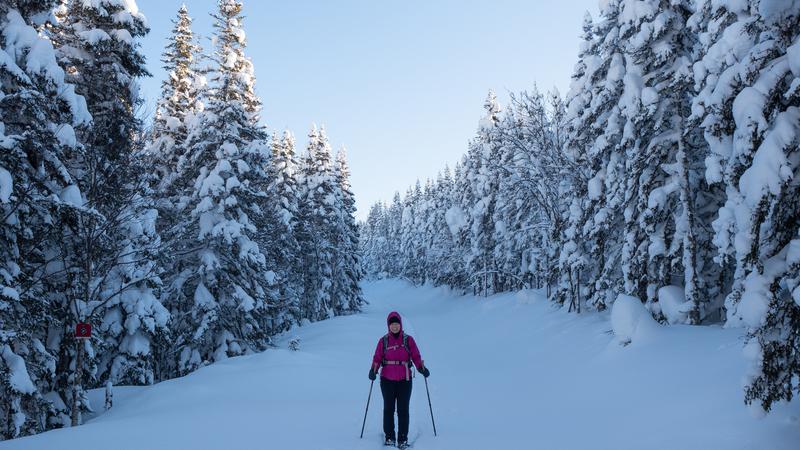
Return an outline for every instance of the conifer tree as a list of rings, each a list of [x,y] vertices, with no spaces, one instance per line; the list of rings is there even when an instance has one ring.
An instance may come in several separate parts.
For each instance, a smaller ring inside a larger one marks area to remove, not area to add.
[[[432,256],[429,261],[430,273],[434,274],[434,284],[451,286],[456,285],[456,281],[461,275],[463,265],[461,256],[457,252],[454,235],[448,222],[448,213],[453,206],[454,184],[450,169],[446,166],[440,178],[434,186],[434,208],[430,222],[433,235],[431,246]],[[430,266],[436,264],[435,268]]]
[[[91,122],[84,98],[76,94],[74,84],[68,82],[64,69],[59,65],[52,41],[47,38],[44,28],[53,24],[43,22],[56,5],[55,1],[11,1],[0,2],[0,96],[0,417],[0,438],[7,439],[35,433],[61,422],[57,409],[46,395],[53,390],[58,348],[48,345],[48,324],[58,327],[66,322],[48,302],[53,279],[61,274],[48,249],[58,244],[63,232],[63,219],[83,212],[69,201],[77,183],[67,168],[67,161],[82,150],[74,132]]]
[[[671,283],[673,278],[681,279],[687,312],[665,311],[667,320],[697,324],[705,317],[708,298],[705,291],[707,280],[703,268],[714,268],[709,252],[700,252],[698,240],[710,226],[711,217],[707,214],[698,214],[697,204],[706,212],[708,200],[700,192],[712,193],[702,181],[702,160],[707,148],[697,128],[687,124],[693,91],[690,77],[692,56],[695,42],[686,25],[692,6],[687,2],[650,1],[639,4],[640,9],[625,3],[625,14],[634,33],[624,48],[629,70],[625,78],[626,87],[619,104],[626,122],[621,147],[626,153],[626,214],[623,275],[626,293],[645,300],[657,313],[662,309],[656,306],[660,290]]]
[[[163,68],[167,73],[167,77],[162,83],[162,91],[155,113],[152,129],[152,142],[148,151],[154,162],[157,182],[161,189],[168,188],[173,176],[177,173],[178,165],[185,155],[190,122],[203,109],[202,96],[205,81],[203,73],[197,67],[201,50],[191,29],[192,20],[185,5],[182,5],[178,12],[170,38],[162,57]]]
[[[336,226],[335,240],[337,252],[337,264],[335,276],[336,281],[334,295],[339,298],[340,312],[345,313],[359,312],[364,301],[359,282],[363,279],[361,256],[359,246],[359,232],[354,215],[356,211],[355,198],[350,185],[350,170],[348,166],[346,149],[342,147],[337,153],[334,165],[334,174],[341,201],[338,213],[338,222]]]
[[[364,259],[363,268],[367,277],[375,277],[379,279],[386,274],[386,258],[388,254],[388,249],[387,244],[389,236],[386,217],[386,209],[383,203],[377,202],[371,207],[366,220],[361,226],[360,239],[360,247]]]
[[[290,131],[286,130],[281,137],[273,137],[271,151],[272,151],[270,181],[268,191],[270,202],[276,213],[272,246],[275,253],[275,260],[274,264],[279,273],[282,280],[280,297],[296,323],[301,320],[300,309],[300,303],[303,293],[301,258],[300,247],[297,237],[300,230],[299,206],[298,165],[295,154],[295,140]]]
[[[338,219],[337,203],[338,195],[335,176],[333,171],[331,149],[324,128],[318,130],[315,125],[309,134],[308,147],[301,167],[301,218],[303,229],[299,240],[304,258],[303,265],[305,269],[304,282],[303,316],[313,321],[322,320],[336,315],[335,300],[332,295],[333,274],[336,254],[333,243],[335,227]]]
[[[706,160],[706,178],[710,184],[722,183],[727,197],[713,224],[714,238],[722,265],[734,267],[730,291],[725,301],[728,324],[746,326],[750,337],[746,353],[753,362],[745,397],[746,402],[756,402],[767,412],[777,400],[791,400],[800,390],[797,382],[800,371],[800,297],[798,293],[799,241],[798,147],[800,132],[800,114],[797,88],[800,83],[800,65],[798,56],[800,11],[792,2],[750,2],[739,4],[722,4],[703,2],[694,18],[695,24],[705,31],[700,61],[695,65],[695,76],[700,88],[693,109],[712,152]]]
[[[105,0],[92,3],[73,1],[67,3],[66,14],[56,31],[59,57],[76,89],[85,99],[93,119],[91,126],[78,130],[78,139],[83,145],[83,151],[70,158],[68,169],[77,183],[70,196],[70,201],[84,210],[65,222],[68,226],[58,245],[50,249],[57,257],[64,271],[54,299],[65,319],[64,338],[60,340],[59,350],[57,389],[65,403],[70,404],[73,424],[80,421],[80,412],[88,406],[82,393],[73,391],[73,377],[78,376],[88,383],[109,381],[126,384],[150,384],[156,379],[153,344],[166,328],[168,314],[159,299],[161,265],[157,257],[161,240],[155,229],[156,214],[143,175],[143,163],[140,157],[143,127],[136,113],[141,102],[137,79],[149,75],[137,41],[149,31],[145,19],[133,2]],[[73,324],[84,321],[94,323],[97,336],[90,342],[81,342],[87,353],[83,367],[77,367],[75,345],[72,339]]]
[[[398,276],[402,275],[402,256],[401,251],[402,233],[401,235],[402,224],[403,206],[400,193],[395,191],[392,202],[387,211],[387,219],[389,232],[388,245],[389,253],[387,259],[388,264],[387,271],[391,276]]]
[[[471,222],[471,244],[468,270],[479,292],[490,295],[497,290],[498,274],[494,258],[495,248],[495,226],[494,222],[500,178],[500,161],[502,149],[499,128],[501,110],[494,92],[490,90],[484,105],[486,115],[480,120],[478,133],[471,145],[470,154],[474,163],[473,188],[475,199],[469,214]]]
[[[259,246],[260,222],[267,198],[269,151],[266,134],[259,123],[260,102],[255,93],[252,63],[244,56],[246,41],[242,24],[241,3],[233,0],[220,0],[214,22],[216,47],[212,58],[215,64],[207,106],[189,134],[188,156],[176,179],[176,203],[186,220],[174,226],[175,235],[171,238],[175,259],[173,277],[170,281],[169,305],[178,323],[176,330],[177,373],[187,373],[202,365],[237,355],[264,349],[271,332],[284,326],[283,312],[278,300],[275,272],[268,268],[267,259]]]
[[[589,168],[585,187],[577,187],[577,193],[586,192],[587,199],[571,206],[571,222],[567,229],[568,239],[562,258],[561,278],[556,300],[562,302],[571,297],[575,281],[571,279],[571,266],[582,267],[591,260],[591,270],[584,270],[582,283],[587,287],[587,303],[598,311],[607,308],[622,289],[621,259],[623,211],[625,195],[624,176],[625,156],[618,151],[617,145],[622,137],[622,120],[619,101],[623,94],[626,69],[622,44],[628,36],[622,34],[619,21],[621,12],[620,0],[611,0],[601,11],[601,18],[593,28],[593,40],[583,44],[589,50],[574,79],[568,107],[569,121],[573,124],[566,144],[577,157],[586,161]]]

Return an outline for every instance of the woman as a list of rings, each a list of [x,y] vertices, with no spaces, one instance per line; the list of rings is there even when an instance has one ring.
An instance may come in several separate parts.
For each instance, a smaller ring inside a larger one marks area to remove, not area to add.
[[[418,371],[427,378],[431,373],[425,366],[417,346],[413,338],[403,332],[400,315],[396,312],[391,312],[387,318],[388,334],[384,336],[378,341],[369,375],[370,380],[375,380],[379,368],[381,377],[380,386],[384,401],[384,421],[385,445],[395,445],[394,412],[396,403],[398,419],[397,447],[403,449],[408,446],[409,408],[412,386],[412,373],[411,362],[415,365]]]

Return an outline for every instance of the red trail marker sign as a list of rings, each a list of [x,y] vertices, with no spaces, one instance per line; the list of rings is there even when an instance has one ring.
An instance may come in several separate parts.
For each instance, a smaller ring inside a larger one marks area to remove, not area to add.
[[[91,324],[85,323],[77,323],[75,331],[75,338],[82,339],[87,339],[91,338]]]

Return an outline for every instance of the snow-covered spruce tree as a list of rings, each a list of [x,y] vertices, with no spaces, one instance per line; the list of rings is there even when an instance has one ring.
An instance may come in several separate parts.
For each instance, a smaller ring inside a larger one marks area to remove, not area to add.
[[[251,62],[244,56],[245,36],[242,26],[241,3],[231,0],[220,0],[214,19],[216,49],[212,57],[216,65],[211,78],[212,89],[208,94],[208,104],[189,132],[186,160],[175,179],[175,203],[183,220],[173,225],[170,235],[170,249],[174,259],[167,306],[173,311],[177,373],[185,374],[205,364],[264,348],[273,329],[282,327],[274,276],[257,242],[261,215],[265,208],[269,150],[264,130],[258,123],[260,103],[254,92],[254,76]]]
[[[454,167],[452,183],[449,201],[450,206],[445,213],[445,217],[452,239],[452,246],[450,250],[448,273],[446,284],[458,290],[466,290],[469,285],[469,278],[466,268],[466,253],[470,247],[469,223],[465,210],[471,203],[472,193],[466,177],[464,167],[466,160],[466,155]]]
[[[634,30],[624,49],[626,61],[625,89],[619,103],[625,123],[620,147],[626,154],[625,239],[623,249],[625,293],[645,300],[655,314],[663,313],[670,322],[701,323],[711,308],[705,307],[711,299],[705,289],[718,274],[709,253],[698,244],[710,238],[706,234],[717,206],[710,189],[703,180],[703,159],[708,149],[699,129],[689,123],[692,93],[691,64],[697,36],[686,26],[692,11],[690,2],[654,1],[623,4],[622,15],[625,26]],[[676,283],[684,295],[681,304],[666,299],[670,294],[665,291],[665,304],[658,303],[661,291]]]
[[[595,28],[591,15],[587,12],[584,17],[582,41],[580,45],[578,59],[566,98],[565,139],[564,150],[575,163],[575,175],[577,179],[573,184],[573,195],[565,215],[565,227],[559,238],[562,244],[558,264],[558,271],[562,274],[579,273],[583,272],[586,279],[592,278],[599,271],[598,262],[590,259],[589,254],[595,247],[594,243],[585,239],[584,232],[590,217],[586,210],[591,200],[588,194],[588,180],[595,175],[589,150],[602,131],[592,124],[598,114],[605,114],[608,108],[590,108],[598,90],[591,87],[599,82],[596,77],[603,77],[607,68],[603,69],[599,58],[602,41],[595,39]],[[562,304],[568,300],[574,302],[577,296],[569,283],[560,283],[551,295],[548,282],[548,295],[555,301]],[[593,282],[578,287],[591,298],[595,290]]]
[[[422,237],[417,226],[417,218],[420,214],[422,199],[422,192],[419,180],[417,180],[414,188],[409,187],[403,200],[403,208],[400,233],[401,274],[416,284],[422,284],[424,281],[424,257],[422,245]]]
[[[147,151],[154,165],[155,184],[161,190],[168,189],[175,174],[179,163],[186,152],[188,124],[203,109],[202,96],[205,81],[204,74],[197,67],[201,50],[191,29],[192,20],[185,5],[182,5],[178,12],[169,41],[162,56],[163,69],[168,73],[162,84],[161,96],[158,102],[152,127],[151,142]]]
[[[386,258],[387,264],[386,270],[389,275],[394,277],[402,275],[402,267],[401,242],[402,238],[401,231],[402,225],[403,205],[400,193],[395,191],[391,204],[387,210],[388,234],[387,242],[388,248],[388,253]]]
[[[391,234],[392,224],[391,215],[392,208],[383,203],[376,203],[370,210],[367,220],[361,225],[365,233],[360,236],[360,242],[366,275],[380,279],[386,277],[396,276],[394,270],[397,260],[392,258],[396,237]],[[399,197],[396,193],[394,201],[399,202]]]
[[[747,326],[750,337],[746,352],[754,365],[746,391],[745,402],[757,402],[767,412],[776,401],[792,399],[800,390],[797,381],[800,376],[800,289],[800,240],[798,236],[800,217],[800,189],[797,184],[800,174],[800,39],[800,6],[795,2],[752,1],[735,4],[701,3],[696,21],[704,26],[702,57],[693,69],[699,89],[694,108],[712,151],[707,161],[706,177],[709,183],[723,183],[727,200],[713,224],[721,264],[735,267],[731,291],[726,298],[728,324]]]
[[[268,336],[287,330],[297,316],[297,299],[282,296],[280,292],[285,292],[284,285],[290,280],[288,270],[292,256],[287,248],[284,248],[282,239],[288,231],[283,227],[278,206],[279,201],[270,189],[275,176],[270,145],[266,138],[254,141],[245,149],[242,160],[250,169],[242,177],[243,182],[247,184],[253,195],[251,202],[240,206],[256,225],[254,241],[265,258],[265,263],[268,270],[264,273],[269,288],[266,292],[268,312],[260,317],[262,321],[261,327],[266,331]]]
[[[423,192],[423,215],[420,219],[420,224],[422,240],[422,247],[424,250],[425,258],[423,262],[423,272],[426,282],[433,282],[438,276],[438,268],[436,264],[440,259],[439,250],[435,248],[437,234],[442,230],[437,230],[433,228],[434,219],[437,213],[441,213],[443,219],[443,211],[437,211],[436,197],[437,191],[433,180],[427,178]],[[441,172],[438,177],[441,178]]]
[[[383,203],[377,202],[370,207],[366,220],[358,223],[360,240],[359,241],[359,248],[363,256],[362,265],[366,278],[371,279],[376,278],[380,272],[379,266],[382,261],[382,256],[379,252],[376,243],[379,238],[379,224],[382,220],[383,216]]]
[[[472,289],[472,293],[476,293],[469,270],[474,256],[472,252],[472,229],[473,221],[471,213],[473,207],[477,201],[474,179],[480,167],[481,160],[473,146],[472,151],[463,156],[460,162],[455,168],[454,181],[455,185],[453,205],[448,212],[448,221],[455,236],[455,250],[460,258],[463,269],[459,275],[459,285],[454,287],[458,289]]]
[[[568,98],[568,123],[567,152],[589,166],[586,185],[577,186],[575,200],[570,207],[570,222],[566,229],[561,260],[561,277],[555,300],[561,303],[571,298],[577,283],[581,291],[586,293],[586,303],[595,309],[602,310],[611,305],[617,293],[622,291],[621,253],[623,222],[623,205],[625,197],[625,155],[620,152],[617,145],[622,137],[624,123],[618,102],[624,91],[625,62],[622,45],[632,32],[630,28],[621,29],[620,22],[621,0],[610,0],[601,11],[601,16],[593,28],[591,41],[583,42],[582,59],[575,74]],[[576,269],[582,273],[580,283],[569,278]],[[581,202],[583,192],[588,198]]]
[[[446,165],[444,171],[440,173],[433,187],[431,211],[427,223],[427,241],[426,246],[428,254],[426,271],[434,285],[449,285],[448,280],[452,277],[456,267],[460,267],[454,260],[454,240],[447,221],[447,212],[452,205],[453,182],[450,170]]]
[[[368,275],[381,277],[385,276],[400,277],[417,284],[431,282],[437,285],[457,286],[464,289],[467,278],[464,268],[464,255],[456,247],[452,230],[462,230],[464,219],[462,214],[452,210],[453,201],[451,197],[454,187],[450,171],[446,167],[444,175],[440,174],[437,181],[427,180],[423,189],[420,182],[408,188],[404,198],[396,193],[391,207],[378,203],[371,208],[367,221],[363,225],[362,248]]]
[[[273,136],[271,149],[272,153],[270,180],[268,191],[270,203],[276,214],[272,235],[274,242],[271,249],[274,254],[275,267],[282,282],[280,286],[280,297],[292,319],[297,324],[301,320],[300,303],[303,292],[300,246],[297,239],[299,214],[299,189],[297,177],[298,164],[295,154],[295,138],[287,129],[281,137]]]
[[[300,217],[301,227],[298,239],[303,257],[304,277],[304,294],[301,308],[303,317],[312,321],[317,321],[332,317],[338,312],[335,306],[338,300],[332,297],[332,290],[335,259],[334,236],[335,227],[338,221],[337,201],[338,195],[338,188],[332,165],[331,149],[324,129],[317,129],[315,125],[309,134],[308,146],[301,165],[300,190]]]
[[[494,259],[495,247],[495,229],[494,218],[499,188],[500,172],[499,164],[502,150],[502,142],[498,131],[500,120],[501,110],[494,92],[490,91],[484,104],[485,116],[480,120],[477,134],[471,143],[468,153],[475,163],[472,179],[475,201],[469,212],[471,225],[470,230],[471,235],[470,240],[471,244],[469,262],[467,269],[472,279],[475,290],[485,295],[494,293],[501,282]]]
[[[409,185],[402,196],[401,209],[398,231],[398,251],[399,259],[397,263],[397,267],[398,275],[414,283],[414,280],[408,275],[415,272],[415,263],[412,256],[416,248],[414,240],[413,225],[413,204],[414,198],[412,185]]]
[[[334,295],[339,299],[338,304],[340,309],[339,314],[359,312],[365,301],[363,297],[359,283],[364,277],[359,246],[359,232],[354,215],[356,210],[355,203],[355,198],[352,192],[350,182],[350,170],[348,166],[346,149],[342,146],[337,153],[334,164],[334,175],[339,193],[340,204],[338,209],[338,221],[334,235],[334,240],[336,251],[336,264],[334,268]]]
[[[151,203],[143,174],[145,165],[137,156],[141,148],[142,123],[136,116],[140,100],[137,78],[149,75],[137,40],[149,31],[134,1],[102,0],[95,2],[67,2],[63,21],[53,31],[58,47],[59,57],[76,89],[85,99],[93,119],[91,126],[77,130],[84,149],[68,160],[68,169],[77,183],[70,191],[69,201],[83,212],[64,221],[67,226],[59,244],[48,249],[63,268],[59,288],[51,291],[52,301],[64,319],[61,335],[48,341],[59,352],[57,390],[62,399],[71,406],[72,423],[80,422],[80,413],[87,405],[83,393],[74,391],[75,377],[80,377],[84,386],[106,381],[127,384],[150,384],[156,379],[152,344],[165,329],[168,315],[159,300],[161,266],[156,257],[161,242],[155,230],[156,213]],[[75,322],[93,322],[97,331],[92,341],[80,343],[86,352],[82,367],[76,367],[76,348],[72,336]]]
[[[155,203],[158,210],[157,229],[168,242],[174,237],[173,227],[183,221],[176,215],[181,214],[180,207],[175,203],[178,198],[175,191],[181,187],[174,182],[187,162],[188,134],[204,108],[204,98],[206,91],[206,70],[199,67],[200,60],[205,60],[191,28],[192,20],[186,7],[182,5],[177,14],[172,31],[161,60],[167,75],[161,86],[161,96],[158,101],[147,147],[143,156],[152,168],[148,173],[149,184],[154,191]],[[160,379],[176,375],[176,366],[171,343],[160,346],[156,362]],[[175,272],[171,255],[164,253],[161,258],[165,271],[171,274]],[[164,243],[164,248],[170,248],[170,242]]]
[[[363,265],[366,277],[373,277],[379,279],[385,275],[387,270],[387,256],[389,251],[388,244],[389,236],[387,214],[387,209],[383,203],[377,202],[371,207],[366,220],[361,226],[360,241],[361,253],[363,256]]]
[[[52,277],[60,271],[47,250],[61,240],[63,216],[72,216],[74,207],[68,200],[75,182],[66,167],[66,161],[82,149],[73,131],[91,121],[83,98],[75,93],[74,85],[67,82],[64,69],[58,65],[53,43],[44,37],[43,30],[57,1],[11,1],[0,2],[0,96],[0,418],[0,440],[38,432],[60,423],[59,412],[65,409],[58,398],[50,397],[56,371],[55,352],[46,347],[49,325],[58,333],[64,322],[49,302],[48,293]]]
[[[430,274],[425,271],[429,264],[429,260],[431,256],[429,253],[429,249],[425,244],[431,239],[428,235],[428,229],[426,225],[431,215],[432,199],[431,179],[426,179],[425,183],[421,185],[414,220],[414,226],[418,238],[419,270],[418,278],[423,285],[430,280]]]

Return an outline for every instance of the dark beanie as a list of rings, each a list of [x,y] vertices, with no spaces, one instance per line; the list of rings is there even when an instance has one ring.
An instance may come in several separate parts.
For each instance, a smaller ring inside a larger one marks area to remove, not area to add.
[[[393,323],[399,323],[401,322],[399,317],[395,316],[391,316],[393,317],[389,318],[387,324],[390,325]]]

